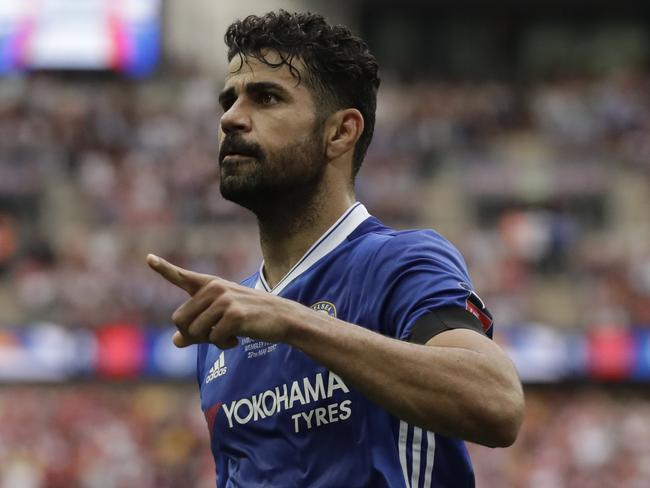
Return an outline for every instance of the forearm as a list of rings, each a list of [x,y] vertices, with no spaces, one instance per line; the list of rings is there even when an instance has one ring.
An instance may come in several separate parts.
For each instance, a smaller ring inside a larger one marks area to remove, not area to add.
[[[488,445],[508,445],[515,437],[510,431],[518,429],[518,421],[511,418],[518,416],[520,392],[518,381],[510,365],[495,364],[480,352],[457,347],[422,346],[389,338],[354,325],[305,309],[286,318],[290,322],[288,342],[339,375],[369,398],[399,418],[431,431]]]
[[[512,363],[494,343],[476,332],[464,330],[447,330],[436,335],[424,346],[398,341],[314,311],[296,302],[219,279],[179,268],[155,256],[150,256],[149,264],[164,277],[187,291],[192,296],[173,313],[172,319],[179,329],[173,341],[180,348],[194,343],[209,342],[223,349],[237,346],[237,337],[245,336],[269,342],[284,342],[298,348],[340,376],[362,393],[397,417],[427,430],[492,446],[508,445],[514,441],[523,413],[523,394]]]

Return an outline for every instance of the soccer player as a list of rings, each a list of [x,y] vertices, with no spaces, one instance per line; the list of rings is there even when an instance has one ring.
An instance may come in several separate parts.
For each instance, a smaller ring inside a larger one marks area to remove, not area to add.
[[[239,284],[178,267],[150,254],[148,265],[191,296],[171,316],[178,329],[173,342],[180,347],[198,343],[197,375],[220,487],[472,487],[475,479],[463,439],[491,446],[509,446],[515,439],[523,416],[523,393],[512,362],[492,340],[492,318],[472,287],[462,256],[449,242],[433,231],[395,231],[374,218],[354,197],[354,180],[372,136],[378,87],[377,64],[364,42],[342,26],[329,26],[319,14],[279,12],[237,20],[227,31],[229,70],[219,99],[224,112],[220,122],[219,184],[224,197],[251,210],[258,220],[263,261],[260,270]]]

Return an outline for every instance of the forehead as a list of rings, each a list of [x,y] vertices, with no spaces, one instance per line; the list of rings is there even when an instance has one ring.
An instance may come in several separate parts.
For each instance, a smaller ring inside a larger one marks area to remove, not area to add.
[[[268,64],[251,56],[243,56],[235,55],[229,64],[228,74],[225,79],[225,89],[232,87],[236,89],[251,82],[262,82],[267,81],[276,83],[293,92],[309,92],[304,81],[305,74],[304,65],[297,59],[292,60],[292,65],[301,74],[301,82],[296,78],[286,64],[275,67]],[[278,53],[274,51],[264,52],[264,59],[271,64],[276,64],[280,63],[281,59]]]

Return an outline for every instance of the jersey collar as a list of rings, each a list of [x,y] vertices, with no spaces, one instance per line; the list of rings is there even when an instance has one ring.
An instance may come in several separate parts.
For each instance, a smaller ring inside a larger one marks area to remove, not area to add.
[[[344,212],[342,216],[312,245],[302,257],[293,267],[278,283],[272,290],[264,278],[264,262],[262,262],[258,275],[258,279],[255,286],[256,289],[261,289],[276,295],[280,294],[287,286],[322,258],[331,252],[337,247],[363,222],[367,219],[370,215],[364,205],[359,202],[356,202]]]

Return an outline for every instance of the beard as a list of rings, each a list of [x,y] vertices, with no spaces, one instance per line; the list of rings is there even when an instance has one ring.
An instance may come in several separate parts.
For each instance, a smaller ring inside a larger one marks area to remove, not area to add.
[[[245,141],[239,134],[226,136],[220,149],[219,159],[220,163],[220,191],[224,198],[250,210],[260,217],[294,205],[303,205],[315,196],[317,189],[323,179],[326,165],[325,153],[318,126],[305,140],[295,142],[275,152],[265,152],[259,145]],[[239,159],[223,161],[224,154],[235,153],[247,156],[243,159]]]

